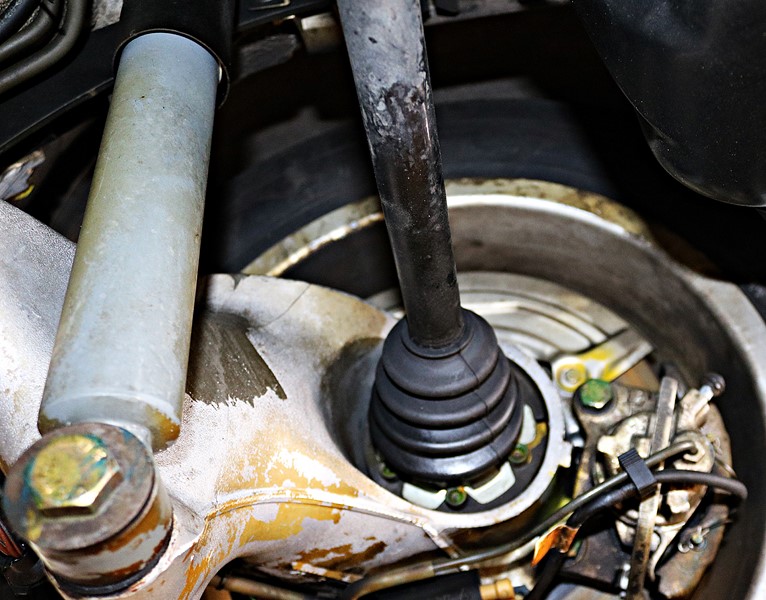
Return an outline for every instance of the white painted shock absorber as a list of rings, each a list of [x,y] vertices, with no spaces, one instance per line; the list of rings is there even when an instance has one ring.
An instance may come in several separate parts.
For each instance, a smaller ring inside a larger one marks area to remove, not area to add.
[[[133,431],[158,450],[178,436],[186,374],[204,202],[219,71],[217,60],[202,46],[183,36],[166,33],[148,33],[130,41],[121,55],[116,83],[55,344],[39,417],[39,429],[44,433],[62,425],[88,421],[111,423]]]

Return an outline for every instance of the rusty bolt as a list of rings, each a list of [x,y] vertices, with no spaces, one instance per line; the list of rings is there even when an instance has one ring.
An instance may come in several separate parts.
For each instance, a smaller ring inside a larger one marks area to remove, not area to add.
[[[703,378],[702,383],[702,387],[708,387],[712,396],[717,397],[721,395],[725,390],[726,386],[724,378],[720,375],[716,373],[708,373]]]
[[[462,487],[458,487],[456,488],[451,488],[447,491],[446,500],[447,504],[453,507],[458,507],[463,505],[468,499],[468,495]]]
[[[81,434],[71,434],[57,437],[51,440],[49,444],[40,450],[25,472],[25,481],[34,502],[41,514],[50,517],[93,514],[97,512],[111,493],[123,479],[119,466],[101,439],[95,435]]]
[[[518,465],[524,464],[528,461],[530,453],[528,446],[524,444],[518,443],[515,447],[511,454],[509,459],[511,464]]]
[[[607,407],[612,400],[614,394],[610,383],[597,379],[590,379],[583,384],[577,391],[577,396],[582,405],[591,409],[597,410],[601,410]]]

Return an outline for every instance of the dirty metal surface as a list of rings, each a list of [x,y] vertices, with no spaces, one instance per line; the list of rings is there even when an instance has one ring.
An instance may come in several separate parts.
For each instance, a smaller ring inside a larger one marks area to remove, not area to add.
[[[198,598],[215,570],[236,556],[248,556],[266,568],[291,577],[320,570],[343,571],[346,576],[403,558],[407,554],[443,548],[452,554],[450,528],[467,529],[502,518],[499,513],[449,521],[382,491],[354,469],[341,451],[323,409],[322,374],[352,348],[360,349],[355,358],[368,357],[393,323],[390,317],[348,296],[305,284],[258,277],[218,276],[211,279],[207,295],[208,311],[236,315],[228,333],[218,332],[215,316],[201,337],[205,344],[244,348],[240,328],[261,360],[246,352],[245,382],[228,394],[226,381],[236,364],[221,362],[217,382],[197,382],[185,399],[181,435],[174,445],[156,455],[156,463],[174,504],[174,526],[168,550],[149,574],[119,596],[126,598]],[[766,333],[761,319],[734,285],[704,279],[672,263],[629,223],[624,227],[583,207],[548,199],[502,193],[494,184],[486,191],[451,198],[457,261],[470,270],[501,271],[513,268],[527,275],[561,282],[582,294],[600,299],[632,322],[635,318],[664,352],[676,347],[675,356],[689,373],[705,372],[707,365],[736,360],[732,374],[726,373],[730,391],[755,389],[759,407],[766,391],[766,372],[760,359],[766,352]],[[48,358],[44,352],[35,356],[42,368],[17,372],[0,362],[0,381],[13,381],[21,411],[16,412],[9,394],[0,386],[0,459],[8,465],[39,436],[34,425]],[[67,282],[68,266],[50,258],[43,279],[39,263],[18,273],[11,286],[9,263],[0,263],[0,286],[16,295],[21,285],[47,289],[53,281]],[[646,284],[633,295],[625,295],[629,281],[615,281],[607,265],[615,255],[639,272],[634,276]],[[30,248],[51,234],[42,227],[25,241],[14,226],[0,240],[11,248]],[[56,318],[35,320],[29,338],[52,339]],[[678,305],[656,302],[655,289],[670,279]],[[0,351],[10,355],[24,348],[24,337],[0,338]],[[20,302],[9,302],[13,312],[0,311],[0,329],[18,322]],[[694,331],[694,342],[680,345],[673,343],[679,331]],[[564,230],[567,234],[554,244],[538,242]],[[511,251],[504,248],[511,233],[519,244]],[[582,197],[567,187],[561,192],[564,199]],[[661,332],[652,331],[651,322],[667,324]],[[0,211],[0,227],[7,226],[9,217]],[[355,567],[344,570],[345,561],[356,561]],[[748,597],[760,598],[757,588]]]
[[[252,556],[261,571],[300,578],[321,573],[347,578],[364,573],[374,566],[393,563],[415,554],[438,549],[455,554],[449,532],[482,527],[507,520],[519,506],[507,506],[471,515],[447,514],[416,507],[375,484],[350,463],[338,445],[334,430],[341,425],[328,423],[324,403],[349,403],[351,397],[326,398],[322,374],[351,347],[375,350],[395,319],[352,297],[308,284],[268,278],[213,276],[208,282],[206,323],[196,339],[213,382],[204,383],[192,376],[181,435],[174,445],[156,456],[159,471],[176,507],[175,528],[168,551],[156,568],[157,579],[148,578],[122,597],[151,597],[161,587],[183,599],[197,597],[220,567],[237,556]],[[243,342],[237,331],[249,341],[254,351],[242,354],[244,381],[226,387],[233,371],[217,354]],[[212,391],[208,396],[194,397],[195,391]],[[542,479],[535,485],[548,487]],[[339,409],[328,414],[343,415]]]
[[[642,500],[639,507],[635,531],[633,538],[633,547],[628,581],[627,598],[631,600],[638,600],[644,596],[644,585],[647,568],[650,558],[652,540],[657,514],[662,501],[662,496],[658,485],[651,496]],[[655,453],[668,446],[670,442],[674,427],[674,415],[679,382],[666,376],[661,382],[657,400],[650,446],[650,453]]]
[[[126,578],[140,576],[143,569],[150,567],[165,547],[172,517],[169,499],[160,481],[156,478],[151,454],[143,442],[125,430],[99,423],[86,423],[59,429],[39,441],[24,453],[11,471],[6,481],[3,508],[14,528],[26,539],[50,570],[71,585],[98,587],[118,585]]]
[[[589,409],[576,402],[574,406],[575,415],[583,427],[586,441],[576,480],[577,493],[582,493],[603,477],[614,474],[619,469],[618,456],[632,447],[643,456],[649,455],[653,446],[655,427],[665,423],[665,431],[672,441],[692,440],[697,447],[696,452],[681,456],[673,462],[675,467],[709,473],[715,463],[730,465],[732,459],[730,441],[718,409],[700,400],[698,390],[690,389],[675,405],[675,412],[660,419],[657,415],[659,402],[658,395],[614,384],[614,400],[602,410]],[[688,488],[671,490],[661,497],[660,512],[655,509],[651,527],[646,526],[646,538],[644,547],[646,576],[652,581],[656,579],[675,597],[682,597],[694,589],[719,547],[723,532],[715,530],[707,537],[705,547],[695,547],[691,557],[676,551],[666,556],[666,551],[674,544],[679,544],[687,533],[686,522],[698,512],[704,523],[714,522],[722,507],[715,505],[700,506],[706,489],[702,485]],[[640,510],[628,509],[624,516],[616,521],[617,540],[627,548],[633,548],[637,527],[642,521]],[[611,572],[606,580],[611,583],[621,577]],[[674,582],[663,583],[665,576],[675,578]],[[630,585],[627,570],[623,582]],[[667,402],[669,390],[665,390]],[[683,569],[683,577],[678,576]]]
[[[202,220],[219,68],[211,54],[197,43],[178,35],[155,32],[132,39],[121,53],[118,73],[58,329],[40,411],[39,427],[44,433],[64,424],[93,421],[114,423],[148,439],[155,450],[163,447],[176,438],[180,424],[199,254]]]
[[[36,421],[56,330],[75,251],[74,244],[20,210],[4,201],[0,201],[0,470],[6,472],[27,447],[39,438]]]

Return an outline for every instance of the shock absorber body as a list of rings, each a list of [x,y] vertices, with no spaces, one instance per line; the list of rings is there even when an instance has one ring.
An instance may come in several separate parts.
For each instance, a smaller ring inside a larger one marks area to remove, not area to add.
[[[158,562],[168,545],[172,530],[172,504],[155,468],[151,450],[164,448],[179,435],[191,332],[203,212],[214,115],[219,94],[223,60],[195,32],[226,31],[233,3],[195,2],[179,14],[172,0],[156,2],[137,16],[150,21],[136,26],[121,53],[113,95],[43,394],[38,425],[44,436],[24,453],[8,473],[3,506],[13,528],[29,542],[63,591],[73,596],[113,594],[136,582]],[[224,23],[221,31],[213,27],[215,17]],[[228,52],[226,35],[217,39]],[[168,26],[175,18],[181,28]]]

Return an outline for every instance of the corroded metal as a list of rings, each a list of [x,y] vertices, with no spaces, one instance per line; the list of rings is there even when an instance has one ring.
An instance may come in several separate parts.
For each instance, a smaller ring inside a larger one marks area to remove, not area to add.
[[[651,555],[651,547],[657,515],[662,501],[662,496],[658,485],[651,496],[642,500],[639,507],[632,547],[630,570],[628,578],[627,595],[628,600],[638,600],[644,596],[644,586],[647,569]],[[678,382],[670,377],[664,377],[661,383],[657,399],[649,453],[655,453],[669,445],[675,428],[674,421]]]
[[[656,424],[675,442],[688,440],[694,443],[695,451],[685,454],[674,461],[674,466],[694,471],[709,472],[717,460],[729,465],[731,458],[731,450],[728,436],[719,412],[712,406],[700,401],[700,392],[691,388],[675,405],[675,411],[671,412],[669,396],[673,389],[664,389],[664,399],[667,403],[664,417],[658,420],[657,414],[659,402],[658,394],[613,384],[614,399],[604,410],[595,411],[578,403],[574,405],[575,413],[583,428],[587,441],[577,474],[576,493],[580,493],[594,485],[593,473],[600,477],[616,474],[620,468],[618,456],[633,447],[644,457],[652,451]],[[702,486],[670,490],[661,496],[661,510],[639,536],[644,535],[641,553],[646,575],[650,580],[661,579],[665,573],[677,573],[681,564],[689,564],[689,559],[676,554],[670,556],[658,567],[659,562],[701,503],[706,489]],[[617,536],[627,548],[635,545],[637,525],[642,521],[639,511],[629,510],[616,523]],[[688,583],[700,580],[703,571],[685,573],[679,588],[689,591],[694,588]],[[710,553],[715,554],[721,537],[711,536]],[[714,505],[702,507],[702,515],[716,514],[718,509]],[[624,579],[626,587],[633,581],[626,570]],[[711,562],[700,561],[702,570]]]
[[[648,241],[653,239],[647,226],[633,211],[598,194],[582,191],[555,183],[523,179],[478,179],[464,178],[445,181],[448,204],[453,212],[456,204],[462,204],[465,198],[482,205],[481,198],[493,199],[503,197],[509,200],[513,198],[525,198],[549,201],[557,205],[572,207],[596,216],[627,234]],[[378,197],[369,197],[357,202],[348,204],[316,219],[278,242],[256,258],[242,270],[245,274],[279,276],[329,245],[341,241],[348,236],[384,221]],[[464,237],[461,231],[457,231],[459,242]]]
[[[101,439],[91,434],[71,434],[57,437],[41,449],[27,467],[25,474],[26,485],[30,491],[37,509],[45,516],[50,516],[97,512],[109,494],[123,479],[119,465]]]
[[[342,450],[362,422],[350,408],[352,395],[328,401],[327,383],[334,366],[367,390],[379,345],[394,319],[350,297],[305,284],[257,277],[215,276],[207,289],[207,308],[215,314],[202,329],[198,337],[207,347],[205,362],[215,361],[214,346],[220,342],[223,351],[243,347],[243,335],[259,358],[246,353],[248,386],[239,381],[230,395],[225,384],[235,365],[223,362],[215,371],[219,385],[197,383],[185,402],[182,432],[175,446],[156,454],[156,463],[174,504],[174,526],[167,550],[146,576],[112,597],[128,599],[197,598],[220,567],[236,557],[245,557],[264,571],[290,578],[333,576],[349,580],[412,555],[438,549],[459,555],[463,538],[488,525],[501,525],[510,512],[488,512],[457,519],[415,507],[378,487],[360,473]],[[627,215],[602,198],[596,214],[583,206],[520,194],[508,196],[496,185],[468,187],[451,200],[458,262],[468,270],[501,271],[510,263],[507,238],[534,225],[544,233],[533,237],[518,236],[512,255],[526,276],[558,280],[586,295],[600,298],[651,333],[664,352],[692,373],[704,373],[715,365],[734,365],[733,373],[727,372],[728,394],[764,400],[766,387],[766,331],[758,314],[734,286],[698,276],[676,265],[639,234],[640,222],[624,221],[624,226],[601,215]],[[12,463],[23,448],[36,440],[35,419],[45,368],[32,372],[14,390],[20,413],[0,389],[0,458]],[[618,257],[635,268],[643,286],[617,288],[608,264]],[[669,281],[675,286],[677,304],[656,302],[654,290]],[[696,331],[695,344],[675,344],[677,331]],[[712,407],[705,428],[715,429],[722,423]],[[587,196],[565,187],[560,197],[576,200]],[[0,362],[0,379],[12,381],[5,362]],[[1,428],[13,422],[15,438]],[[663,322],[663,330],[655,333],[651,323]],[[556,239],[556,245],[538,243],[539,239]],[[706,537],[713,545],[718,528]],[[513,581],[532,581],[514,573]],[[479,238],[487,246],[480,248],[472,243]],[[566,268],[556,260],[566,255]],[[640,317],[649,305],[653,314]],[[748,597],[760,598],[757,588]],[[529,184],[524,190],[543,189]],[[0,312],[0,327],[7,314]]]
[[[86,423],[63,428],[45,436],[24,453],[10,471],[6,483],[3,507],[15,530],[22,534],[65,589],[77,589],[88,595],[127,586],[155,563],[164,550],[170,529],[172,509],[169,499],[154,471],[154,464],[146,446],[128,431],[104,424]]]
[[[599,379],[607,381],[613,381],[642,361],[653,349],[652,345],[643,337],[634,330],[628,329],[577,355],[562,354],[553,361],[552,368],[554,379],[559,387],[568,392],[572,392],[589,380]]]

